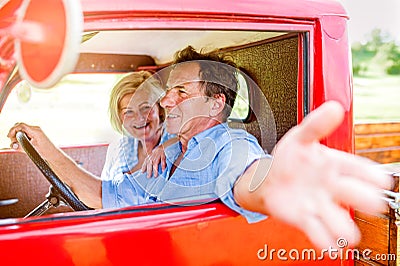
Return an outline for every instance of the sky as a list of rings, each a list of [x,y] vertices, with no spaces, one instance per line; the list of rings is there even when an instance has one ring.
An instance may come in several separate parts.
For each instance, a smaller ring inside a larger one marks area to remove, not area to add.
[[[350,17],[348,25],[350,42],[365,41],[368,34],[375,28],[379,28],[388,33],[400,44],[400,0],[339,0],[341,1]]]

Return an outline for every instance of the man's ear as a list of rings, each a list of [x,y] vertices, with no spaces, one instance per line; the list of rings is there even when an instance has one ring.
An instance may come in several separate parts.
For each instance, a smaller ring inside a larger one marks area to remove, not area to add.
[[[225,95],[221,93],[222,94],[217,94],[213,96],[210,112],[210,117],[215,117],[221,113],[224,109],[226,101],[226,99]]]

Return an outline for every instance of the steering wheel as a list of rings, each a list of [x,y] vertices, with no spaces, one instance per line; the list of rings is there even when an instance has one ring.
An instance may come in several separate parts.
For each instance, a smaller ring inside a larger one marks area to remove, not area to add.
[[[72,209],[76,211],[89,210],[91,209],[82,202],[79,199],[71,190],[53,171],[49,165],[39,154],[33,146],[24,132],[20,131],[16,134],[17,140],[28,156],[39,169],[46,178],[54,188],[55,192],[59,194],[64,202],[68,204]]]

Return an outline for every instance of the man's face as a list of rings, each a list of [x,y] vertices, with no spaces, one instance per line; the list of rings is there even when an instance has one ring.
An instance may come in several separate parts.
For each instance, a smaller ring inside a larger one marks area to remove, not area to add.
[[[210,119],[209,115],[210,109],[210,102],[204,94],[204,82],[202,82],[199,76],[200,68],[199,64],[195,62],[178,64],[171,72],[167,84],[167,91],[165,95],[161,100],[160,104],[167,111],[166,124],[166,128],[169,133],[173,134],[177,134],[181,136],[187,135],[189,138],[205,129],[206,122]]]

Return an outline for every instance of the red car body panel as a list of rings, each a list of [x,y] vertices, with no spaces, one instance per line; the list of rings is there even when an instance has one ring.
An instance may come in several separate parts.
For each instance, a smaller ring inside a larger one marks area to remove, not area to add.
[[[231,211],[221,203],[211,203],[192,207],[170,207],[164,210],[155,210],[150,213],[134,212],[135,208],[129,208],[130,211],[120,211],[112,215],[102,216],[106,211],[98,211],[91,217],[76,218],[76,214],[66,214],[55,219],[45,218],[41,221],[31,222],[27,220],[17,225],[1,226],[0,231],[0,239],[1,261],[6,265],[29,265],[33,262],[43,265],[254,265],[264,263],[275,265],[289,264],[294,265],[338,265],[341,261],[337,252],[337,260],[322,259],[319,251],[315,249],[315,256],[306,252],[303,260],[301,252],[312,247],[302,233],[272,218],[250,225],[239,215]],[[297,250],[301,253],[298,259],[289,259],[289,250]],[[280,257],[287,257],[286,261],[278,258],[276,253],[280,248],[288,251]]]
[[[204,13],[220,15],[226,15],[230,17],[234,17],[242,15],[250,15],[264,17],[313,19],[328,15],[348,17],[342,5],[337,1],[328,0],[324,1],[304,0],[300,1],[294,0],[277,1],[273,0],[251,0],[231,1],[227,0],[215,1],[193,1],[171,0],[162,1],[150,0],[145,2],[125,0],[119,0],[111,2],[106,1],[86,0],[81,0],[82,8],[85,14],[118,13],[127,13],[133,15],[140,13],[154,13],[155,10],[158,13],[167,13],[174,14],[178,13],[199,15]]]
[[[104,210],[61,214],[32,219],[5,220],[0,228],[0,263],[6,265],[191,265],[252,265],[265,263],[277,265],[287,264],[298,265],[352,265],[353,259],[320,259],[318,251],[315,259],[279,260],[276,252],[262,259],[271,249],[302,250],[313,247],[301,232],[271,217],[260,223],[251,224],[219,202],[186,207],[172,206],[167,207],[153,206],[151,212],[137,211],[142,208],[131,207],[121,210]],[[202,29],[235,29],[308,31],[311,40],[308,54],[303,54],[303,42],[299,46],[301,62],[307,57],[310,63],[308,77],[310,91],[305,91],[303,64],[299,64],[298,101],[298,122],[302,120],[304,115],[327,100],[338,100],[346,109],[345,119],[339,129],[324,141],[328,146],[349,152],[354,152],[351,66],[346,24],[347,16],[342,6],[335,1],[295,0],[273,0],[217,1],[213,0],[193,1],[154,1],[81,0],[84,17],[84,27],[86,31],[110,29],[155,29],[164,28],[185,29],[189,28]],[[0,74],[1,93],[5,93],[3,86],[11,70],[2,67]],[[0,17],[8,16],[11,11],[0,9]],[[309,99],[308,107],[304,102],[305,97]],[[17,4],[22,1],[9,1]]]

